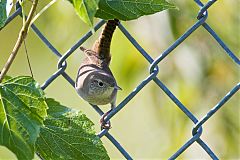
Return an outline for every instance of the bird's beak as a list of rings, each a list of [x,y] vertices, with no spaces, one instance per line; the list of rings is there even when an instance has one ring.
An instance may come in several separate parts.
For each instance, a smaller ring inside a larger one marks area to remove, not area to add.
[[[118,90],[122,90],[122,88],[116,85],[116,86],[113,87]]]

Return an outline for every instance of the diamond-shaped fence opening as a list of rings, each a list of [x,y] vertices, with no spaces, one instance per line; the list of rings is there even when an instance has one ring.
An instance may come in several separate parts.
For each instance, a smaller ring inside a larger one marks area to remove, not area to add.
[[[218,159],[217,155],[216,155],[201,137],[203,131],[202,126],[228,101],[229,101],[232,96],[237,93],[240,87],[240,83],[234,85],[230,91],[208,112],[207,112],[205,116],[200,119],[197,119],[180,100],[179,100],[157,76],[159,72],[158,64],[165,58],[177,47],[194,32],[200,27],[203,27],[213,37],[226,53],[233,61],[236,65],[240,66],[240,62],[237,57],[220,38],[214,31],[206,22],[206,20],[208,17],[207,9],[213,5],[217,0],[210,0],[204,5],[200,0],[195,0],[196,4],[200,6],[200,10],[197,16],[197,20],[195,24],[194,24],[171,45],[156,58],[154,59],[144,50],[121,23],[118,26],[121,31],[132,44],[146,60],[149,64],[149,76],[146,77],[120,104],[109,113],[105,120],[107,121],[118,114],[135,95],[142,89],[152,81],[154,81],[157,87],[159,87],[193,123],[192,136],[189,140],[178,149],[169,159],[176,159],[180,155],[194,143],[199,144],[204,151],[213,159]],[[44,84],[41,85],[42,89],[46,89],[57,77],[62,76],[74,87],[74,81],[65,71],[67,67],[66,60],[69,56],[92,35],[91,31],[87,32],[84,36],[65,53],[62,56],[58,51],[46,38],[36,26],[33,23],[31,27],[36,34],[51,51],[59,58],[58,65],[58,70],[46,80]],[[126,159],[132,159],[132,156],[120,144],[114,137],[113,135],[109,133],[107,129],[103,129],[98,135],[100,138],[104,136],[107,137],[122,154]],[[21,8],[18,6],[16,10],[7,20],[6,25],[16,17],[21,15]],[[94,29],[97,30],[106,22],[102,20],[95,25]],[[101,116],[104,112],[97,106],[92,106]]]

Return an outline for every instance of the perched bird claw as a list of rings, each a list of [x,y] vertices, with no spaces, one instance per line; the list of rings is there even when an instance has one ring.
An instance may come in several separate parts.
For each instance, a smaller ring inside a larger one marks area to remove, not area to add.
[[[101,130],[106,129],[111,129],[112,128],[111,125],[110,121],[106,122],[101,123],[100,121],[101,125]]]
[[[109,114],[110,111],[111,113],[111,110],[105,113],[101,116],[100,121],[101,129],[111,129],[112,128],[111,125],[110,121],[105,122],[104,118]]]

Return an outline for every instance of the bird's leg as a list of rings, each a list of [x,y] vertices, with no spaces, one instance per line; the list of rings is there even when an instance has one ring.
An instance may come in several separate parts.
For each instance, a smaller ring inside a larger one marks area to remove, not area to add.
[[[102,115],[100,119],[101,130],[102,129],[110,129],[111,128],[111,124],[110,121],[105,122],[104,118],[112,111],[112,109]]]
[[[111,128],[111,124],[110,121],[105,122],[104,118],[113,110],[114,107],[115,109],[116,103],[116,96],[115,96],[112,103],[111,104],[111,109],[107,112],[102,115],[100,119],[101,129],[110,129]]]

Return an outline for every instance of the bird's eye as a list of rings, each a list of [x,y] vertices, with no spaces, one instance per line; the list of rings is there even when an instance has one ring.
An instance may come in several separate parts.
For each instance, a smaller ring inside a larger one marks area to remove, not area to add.
[[[104,83],[103,85],[103,82],[99,81],[101,82],[98,82],[98,85],[101,87],[103,87]]]

